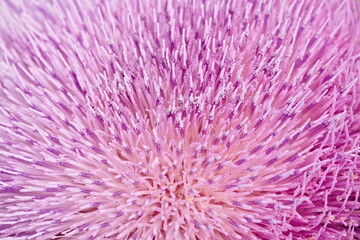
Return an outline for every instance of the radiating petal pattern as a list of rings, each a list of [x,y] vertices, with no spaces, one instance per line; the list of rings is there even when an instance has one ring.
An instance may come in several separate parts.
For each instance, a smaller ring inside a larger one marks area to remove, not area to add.
[[[356,0],[138,0],[39,0],[2,0],[0,7],[0,239],[38,239],[197,240],[316,239],[333,240],[360,239],[360,40],[360,2]]]

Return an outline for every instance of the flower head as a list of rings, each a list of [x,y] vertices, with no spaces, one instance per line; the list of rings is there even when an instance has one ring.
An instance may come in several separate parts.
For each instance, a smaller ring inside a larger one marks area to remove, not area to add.
[[[360,47],[359,2],[354,0],[298,1],[216,0],[202,1],[198,0],[74,1],[24,1],[0,1],[0,237],[6,239],[242,239],[360,239],[360,161],[359,157],[360,103],[359,89]]]

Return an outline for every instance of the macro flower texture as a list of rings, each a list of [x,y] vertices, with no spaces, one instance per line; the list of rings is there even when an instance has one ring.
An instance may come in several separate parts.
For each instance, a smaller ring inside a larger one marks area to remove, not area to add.
[[[353,0],[0,0],[0,239],[9,240],[55,239],[84,240],[355,240],[360,238],[360,2]]]

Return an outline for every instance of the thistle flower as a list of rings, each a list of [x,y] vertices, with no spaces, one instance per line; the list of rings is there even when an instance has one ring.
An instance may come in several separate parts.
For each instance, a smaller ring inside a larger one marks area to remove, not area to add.
[[[355,0],[306,0],[288,1],[284,0],[180,1],[165,0],[55,1],[21,1],[0,1],[0,185],[0,238],[5,239],[237,239],[360,239],[360,212],[359,143],[360,118],[359,73],[360,65],[359,2]]]

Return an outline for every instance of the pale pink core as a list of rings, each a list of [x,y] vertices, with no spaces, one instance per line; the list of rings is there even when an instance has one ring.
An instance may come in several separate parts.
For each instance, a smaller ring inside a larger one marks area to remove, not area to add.
[[[360,29],[359,0],[297,0],[235,0],[231,1],[199,0],[167,1],[163,0],[57,1],[0,1],[0,239],[7,239],[190,239],[247,239],[360,239],[360,162],[359,158],[360,102]]]

